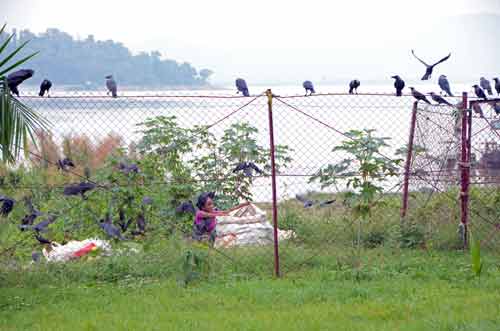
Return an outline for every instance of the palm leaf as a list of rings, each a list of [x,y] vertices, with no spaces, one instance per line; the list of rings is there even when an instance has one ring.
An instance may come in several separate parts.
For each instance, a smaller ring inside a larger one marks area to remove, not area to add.
[[[38,54],[38,52],[36,52],[24,58],[13,64],[7,68],[1,71],[0,72],[0,76],[4,75],[6,73],[16,67],[22,64]],[[1,68],[1,64],[0,66]]]

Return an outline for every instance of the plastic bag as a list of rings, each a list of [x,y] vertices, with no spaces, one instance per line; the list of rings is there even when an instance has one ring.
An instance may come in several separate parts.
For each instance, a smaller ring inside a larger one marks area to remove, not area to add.
[[[62,245],[56,242],[52,242],[50,251],[45,248],[41,251],[47,260],[47,261],[52,262],[67,261],[73,259],[78,258],[86,254],[95,249],[100,249],[108,253],[112,250],[110,244],[106,241],[94,238],[81,241],[71,241],[64,245]]]

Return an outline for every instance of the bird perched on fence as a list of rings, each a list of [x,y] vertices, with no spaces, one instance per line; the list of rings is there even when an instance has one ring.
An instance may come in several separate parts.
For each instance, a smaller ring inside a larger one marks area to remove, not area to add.
[[[500,102],[498,102],[494,104],[493,107],[494,110],[496,115],[499,115],[500,113]]]
[[[436,102],[439,104],[445,104],[449,106],[454,106],[442,97],[441,96],[434,93],[435,92],[430,92],[431,98]]]
[[[105,77],[106,79],[106,84],[107,90],[108,88],[107,94],[111,93],[112,97],[115,98],[117,97],[117,84],[112,75],[109,75]]]
[[[451,55],[451,53],[449,53],[449,55],[443,58],[437,62],[431,65],[428,64],[416,56],[414,50],[411,50],[412,53],[415,58],[420,62],[426,66],[426,71],[424,75],[421,79],[422,80],[426,80],[430,79],[433,71],[433,68],[437,65],[449,59]]]
[[[396,95],[398,96],[402,96],[402,92],[405,86],[405,82],[399,77],[401,76],[396,75],[395,76],[391,76],[391,78],[395,79],[394,86],[396,89]]]
[[[78,184],[73,184],[69,185],[64,188],[63,194],[68,196],[73,195],[81,195],[83,199],[86,199],[85,193],[95,188],[96,186],[95,184],[88,182],[82,182]]]
[[[472,86],[474,89],[474,91],[477,97],[480,98],[484,98],[482,99],[487,100],[487,98],[483,90],[476,84]]]
[[[306,92],[305,96],[307,96],[308,94],[307,95],[308,91],[310,96],[312,94],[315,93],[316,93],[312,82],[308,80],[305,80],[302,85]]]
[[[65,158],[61,160],[58,160],[57,163],[57,168],[60,170],[67,171],[68,169],[68,167],[74,168],[75,166],[74,162],[69,158]]]
[[[488,93],[488,95],[493,95],[492,90],[492,89],[490,81],[483,77],[481,77],[480,80],[480,84],[479,84],[482,89],[487,91]]]
[[[495,89],[497,93],[497,95],[500,95],[500,82],[499,78],[493,78],[493,79],[495,83]]]
[[[235,173],[241,171],[245,174],[245,176],[251,177],[253,175],[253,171],[254,171],[259,174],[261,174],[263,173],[261,169],[256,166],[253,162],[241,162],[237,164],[237,166],[233,169],[233,173]]]
[[[453,96],[450,89],[450,85],[446,75],[440,75],[438,81],[438,83],[441,89],[442,90],[449,96]]]
[[[6,217],[12,211],[15,204],[15,200],[11,198],[4,196],[0,195],[0,202],[2,202],[2,205],[0,209],[0,214]]]
[[[110,214],[106,212],[105,218],[100,220],[99,226],[103,229],[103,230],[109,237],[114,238],[121,240],[125,240],[124,239],[119,228],[112,224],[112,220]]]
[[[44,79],[41,84],[40,87],[40,89],[39,96],[42,97],[47,93],[47,97],[50,97],[49,92],[50,88],[52,87],[52,83],[50,80]]]
[[[353,79],[349,84],[349,94],[353,94],[353,91],[355,91],[357,95],[357,88],[360,86],[360,81],[356,79]]]
[[[249,92],[247,84],[245,80],[241,78],[237,78],[235,82],[235,84],[237,88],[237,93],[241,92],[244,96],[248,97],[249,96]]]
[[[421,93],[416,90],[415,88],[411,87],[410,88],[411,92],[413,97],[419,101],[423,101],[429,104],[431,104],[424,94]]]
[[[12,73],[7,76],[7,84],[12,93],[18,96],[19,98],[19,94],[18,87],[21,83],[30,78],[34,75],[34,70],[28,69],[22,69]]]

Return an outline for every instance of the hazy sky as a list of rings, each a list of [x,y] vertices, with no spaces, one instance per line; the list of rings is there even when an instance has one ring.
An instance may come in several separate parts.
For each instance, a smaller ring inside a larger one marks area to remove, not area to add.
[[[140,1],[66,0],[0,0],[0,21],[7,22],[9,28],[26,28],[39,33],[53,26],[81,38],[93,33],[96,39],[111,39],[122,42],[134,52],[158,50],[166,57],[181,61],[188,61],[198,68],[208,67],[216,72],[215,81],[229,80],[236,76],[244,76],[254,80],[279,82],[295,79],[308,73],[315,79],[322,77],[343,76],[349,74],[338,69],[334,73],[325,68],[331,67],[338,68],[345,62],[356,62],[360,71],[372,69],[381,58],[370,59],[371,50],[379,51],[390,45],[401,44],[401,54],[408,55],[408,43],[426,36],[416,35],[417,27],[433,35],[432,24],[451,16],[474,13],[500,13],[500,0],[368,0],[346,1],[281,1],[263,0],[243,1],[225,0],[203,1],[188,0],[172,1],[144,0]],[[420,49],[421,53],[439,57],[445,55],[449,50],[443,49]],[[390,60],[377,66],[381,72],[391,65]]]

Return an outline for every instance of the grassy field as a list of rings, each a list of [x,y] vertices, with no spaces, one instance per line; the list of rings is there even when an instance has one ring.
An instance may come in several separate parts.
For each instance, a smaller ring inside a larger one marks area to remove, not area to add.
[[[129,274],[124,270],[115,272],[116,277],[105,278],[97,276],[110,271],[90,261],[73,263],[69,268],[38,266],[29,266],[23,273],[4,271],[0,274],[0,330],[263,330],[493,330],[500,330],[500,261],[497,256],[489,255],[485,257],[485,271],[480,279],[472,277],[468,255],[461,252],[434,252],[419,250],[398,250],[379,248],[364,251],[362,267],[352,268],[343,263],[347,256],[337,258],[330,256],[319,257],[298,269],[287,273],[281,280],[263,274],[243,277],[234,277],[230,272],[214,269],[186,287],[180,285],[174,276],[158,277],[159,273],[149,272],[150,276]],[[96,277],[77,276],[85,268],[96,269]]]

